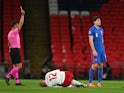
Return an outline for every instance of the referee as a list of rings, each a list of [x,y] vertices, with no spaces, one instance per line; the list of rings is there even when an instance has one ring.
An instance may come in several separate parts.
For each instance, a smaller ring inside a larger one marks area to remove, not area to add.
[[[8,42],[9,50],[12,61],[13,67],[7,75],[6,74],[5,80],[7,85],[11,85],[9,83],[9,78],[10,80],[11,76],[13,76],[15,81],[15,85],[22,85],[20,81],[19,80],[19,71],[22,67],[21,59],[20,52],[21,45],[20,44],[20,40],[19,31],[20,31],[22,27],[24,22],[24,18],[25,12],[22,8],[23,7],[20,7],[21,13],[21,15],[19,23],[16,21],[12,21],[11,24],[11,29],[8,34]]]

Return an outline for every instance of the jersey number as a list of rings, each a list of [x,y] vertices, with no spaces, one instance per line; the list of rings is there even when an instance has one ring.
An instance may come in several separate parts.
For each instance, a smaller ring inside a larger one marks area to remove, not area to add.
[[[49,75],[49,81],[52,81],[53,79],[57,79],[57,73],[52,73],[50,74]]]

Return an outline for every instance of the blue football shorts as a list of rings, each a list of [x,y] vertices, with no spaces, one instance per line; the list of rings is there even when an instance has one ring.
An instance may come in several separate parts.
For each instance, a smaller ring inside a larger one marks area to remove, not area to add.
[[[101,52],[97,52],[97,56],[93,56],[91,53],[91,56],[92,64],[97,63],[99,64],[103,62],[107,62],[106,55],[107,54],[103,51]]]

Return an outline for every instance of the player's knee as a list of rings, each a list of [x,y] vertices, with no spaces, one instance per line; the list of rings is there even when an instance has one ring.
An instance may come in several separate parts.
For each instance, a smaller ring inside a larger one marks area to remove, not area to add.
[[[96,64],[92,64],[92,69],[96,70],[98,67],[98,65]]]

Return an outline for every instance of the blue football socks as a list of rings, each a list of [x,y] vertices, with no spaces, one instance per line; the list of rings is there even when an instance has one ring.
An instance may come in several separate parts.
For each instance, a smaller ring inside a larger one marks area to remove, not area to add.
[[[90,68],[89,73],[89,82],[90,84],[93,80],[93,78],[94,70],[91,68]]]
[[[101,82],[102,81],[103,69],[104,68],[100,68],[99,70],[98,68],[98,82]]]

